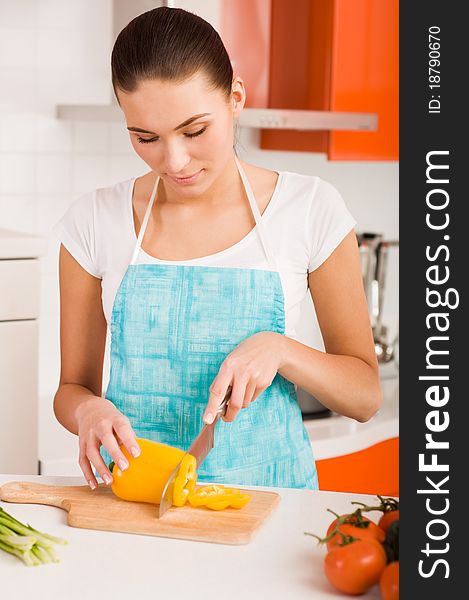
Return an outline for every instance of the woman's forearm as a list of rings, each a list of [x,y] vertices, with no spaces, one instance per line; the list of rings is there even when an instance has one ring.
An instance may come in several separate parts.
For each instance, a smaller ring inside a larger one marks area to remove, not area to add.
[[[91,401],[96,401],[98,398],[91,390],[81,385],[69,383],[64,383],[59,386],[54,398],[54,413],[58,421],[68,430],[72,433],[78,435],[78,417],[79,409],[87,403]]]
[[[381,405],[382,395],[378,371],[361,359],[356,357],[343,355],[335,355],[319,351],[285,336],[279,336],[281,365],[278,371],[281,375],[311,394],[329,409],[362,422],[366,421],[374,415]]]

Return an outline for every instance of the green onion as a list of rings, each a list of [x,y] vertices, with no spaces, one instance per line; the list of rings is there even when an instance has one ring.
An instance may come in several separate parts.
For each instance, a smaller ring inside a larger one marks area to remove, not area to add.
[[[28,524],[24,524],[19,521],[0,507],[0,549],[19,558],[28,566],[34,566],[54,562],[61,562],[55,551],[54,544],[69,544],[66,540],[52,536],[48,534],[39,532]]]

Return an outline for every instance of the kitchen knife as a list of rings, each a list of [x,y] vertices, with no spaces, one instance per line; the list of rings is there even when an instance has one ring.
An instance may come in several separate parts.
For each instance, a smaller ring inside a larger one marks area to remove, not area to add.
[[[230,386],[211,424],[205,424],[200,432],[171,474],[164,488],[158,511],[158,518],[161,518],[168,509],[172,506],[174,483],[181,464],[187,454],[190,454],[196,458],[198,469],[214,445],[214,429],[219,417],[225,415],[231,395],[231,386]]]

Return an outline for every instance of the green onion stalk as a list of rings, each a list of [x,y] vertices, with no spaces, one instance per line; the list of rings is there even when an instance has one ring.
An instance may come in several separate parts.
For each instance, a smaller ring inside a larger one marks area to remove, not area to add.
[[[28,566],[35,566],[48,563],[56,563],[61,561],[54,549],[54,544],[67,545],[68,541],[48,534],[39,532],[28,524],[24,524],[19,521],[0,507],[0,549],[19,558]]]

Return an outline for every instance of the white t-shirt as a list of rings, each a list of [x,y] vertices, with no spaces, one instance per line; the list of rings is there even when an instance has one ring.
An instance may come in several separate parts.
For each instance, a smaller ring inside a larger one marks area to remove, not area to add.
[[[284,293],[286,336],[296,339],[300,305],[308,291],[307,274],[321,265],[356,224],[337,189],[329,183],[316,176],[309,176],[281,170],[272,197],[262,216],[263,231],[277,263]],[[88,192],[76,200],[53,229],[59,240],[83,268],[92,275],[102,280],[102,296],[104,315],[110,325],[113,303],[117,290],[130,262],[136,243],[132,206],[132,196],[135,177],[111,186]],[[257,229],[255,228],[236,244],[220,252],[192,260],[170,261],[157,259],[140,250],[136,263],[151,263],[265,269],[270,269]]]

